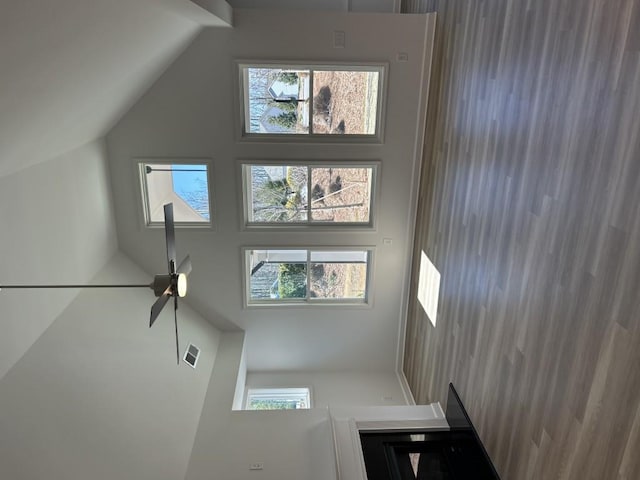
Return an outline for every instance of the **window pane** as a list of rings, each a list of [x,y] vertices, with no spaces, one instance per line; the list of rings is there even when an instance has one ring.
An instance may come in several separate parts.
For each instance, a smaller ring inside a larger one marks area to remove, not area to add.
[[[379,76],[379,71],[353,71],[317,70],[313,73],[313,133],[322,134],[364,134],[371,135],[375,134],[376,128]]]
[[[254,250],[249,253],[250,281],[250,296],[251,300],[272,299],[305,299],[307,292],[307,277],[306,250]]]
[[[306,409],[310,408],[310,393],[308,388],[279,388],[277,389],[249,389],[247,397],[247,408],[251,410],[273,410],[296,409]]]
[[[251,186],[250,199],[251,210],[249,216],[249,222],[267,222],[271,223],[292,222],[303,222],[307,220],[308,185],[308,170],[306,166],[261,166],[253,165],[248,169],[250,178],[248,180]]]
[[[326,263],[315,263],[311,265],[311,288],[310,295],[312,298],[351,299],[359,298],[364,299],[366,290],[366,274],[367,268],[366,264],[350,264],[342,263],[338,264]]]
[[[311,259],[311,278],[310,297],[315,298],[350,299],[359,298],[364,299],[366,295],[367,281],[367,252],[358,251],[336,252],[326,251],[328,252],[312,252]]]
[[[245,203],[247,223],[285,224],[296,223],[319,224],[338,224],[343,223],[370,224],[372,219],[372,187],[374,183],[375,168],[371,166],[364,167],[309,166],[305,165],[275,165],[243,165],[245,179]]]
[[[249,283],[249,302],[262,303],[306,303],[351,300],[359,304],[368,302],[368,268],[371,252],[367,250],[315,250],[299,249],[291,250],[248,250],[246,254]]]
[[[275,134],[308,133],[309,127],[309,109],[308,105],[309,91],[309,70],[293,68],[245,68],[245,97],[248,109],[248,117],[245,128],[247,133],[266,133]]]
[[[289,409],[308,408],[302,405],[298,406],[299,403],[295,400],[291,400],[284,398],[250,398],[249,409],[254,410],[284,410]]]
[[[147,219],[150,223],[164,223],[164,217],[163,206],[167,203],[173,203],[175,223],[206,223],[210,221],[207,166],[202,164],[189,165],[181,164],[141,164],[141,174],[145,183]]]
[[[373,168],[345,168],[323,167],[311,169],[311,220],[316,222],[351,223],[368,223],[370,219],[372,172]]]

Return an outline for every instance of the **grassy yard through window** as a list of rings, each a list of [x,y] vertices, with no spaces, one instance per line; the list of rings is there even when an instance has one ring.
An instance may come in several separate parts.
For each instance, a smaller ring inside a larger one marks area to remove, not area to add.
[[[247,198],[247,224],[292,224],[296,223],[318,225],[325,224],[350,224],[371,225],[372,191],[375,167],[284,165],[245,165],[245,194]]]
[[[309,409],[311,406],[310,389],[305,387],[303,388],[265,388],[255,389],[251,388],[247,391],[246,410],[288,410]]]
[[[254,65],[240,64],[244,103],[244,133],[252,135],[258,134],[285,135],[347,135],[374,136],[378,133],[378,121],[381,97],[380,90],[384,66],[276,65]]]
[[[246,255],[247,259],[249,303],[281,303],[348,302],[363,303],[367,302],[368,273],[370,254],[368,250],[298,250],[247,250]]]

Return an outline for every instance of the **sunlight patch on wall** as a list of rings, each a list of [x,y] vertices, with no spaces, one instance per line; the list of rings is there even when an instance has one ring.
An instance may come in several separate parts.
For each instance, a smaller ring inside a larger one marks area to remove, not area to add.
[[[436,326],[436,320],[441,276],[439,272],[427,256],[423,250],[421,256],[418,290],[417,297],[424,310],[434,327]]]

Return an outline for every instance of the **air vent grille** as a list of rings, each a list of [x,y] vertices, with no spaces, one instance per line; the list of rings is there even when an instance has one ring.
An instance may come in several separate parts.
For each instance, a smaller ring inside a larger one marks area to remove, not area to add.
[[[193,344],[189,344],[184,356],[184,361],[193,368],[195,368],[198,359],[200,354],[200,349]]]

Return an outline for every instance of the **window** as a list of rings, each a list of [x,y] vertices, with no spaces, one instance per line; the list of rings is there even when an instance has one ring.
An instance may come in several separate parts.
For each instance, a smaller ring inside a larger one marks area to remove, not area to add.
[[[173,203],[174,209],[174,220],[176,224],[199,226],[211,225],[211,216],[208,175],[209,171],[208,164],[204,163],[184,163],[155,161],[150,163],[144,162],[138,162],[140,175],[145,221],[147,225],[164,225],[164,217],[163,206],[167,203]]]
[[[248,305],[319,304],[337,303],[344,304],[364,304],[368,302],[369,267],[372,250],[330,249],[246,249],[245,256],[247,279],[247,300]]]
[[[297,164],[243,164],[245,225],[250,226],[341,225],[372,226],[373,191],[377,169],[375,165],[357,166],[346,163],[340,164],[320,164],[311,165]]]
[[[332,65],[239,63],[243,111],[243,136],[266,135],[307,137],[338,137],[343,136],[367,138],[380,138],[381,110],[384,70],[384,65]]]
[[[268,388],[266,389],[249,389],[247,393],[246,410],[278,410],[301,409],[310,409],[310,392],[309,388]]]

